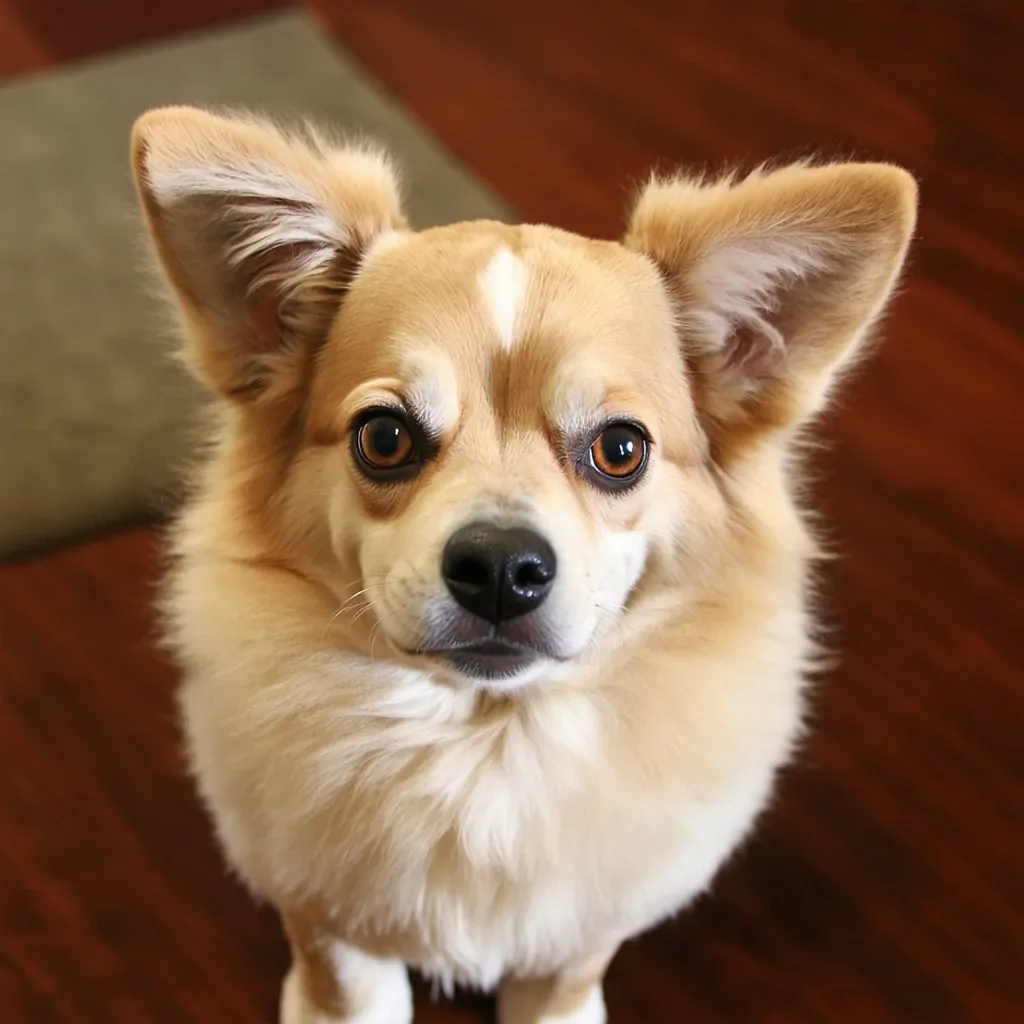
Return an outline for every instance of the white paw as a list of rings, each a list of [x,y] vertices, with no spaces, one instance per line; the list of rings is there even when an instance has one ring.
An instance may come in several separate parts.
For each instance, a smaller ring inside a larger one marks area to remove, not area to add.
[[[280,1024],[413,1024],[413,1004],[411,987],[405,966],[396,962],[372,961],[346,949],[344,959],[349,989],[360,1002],[354,1013],[340,1017],[322,1012],[310,1003],[303,989],[298,972],[293,968],[286,977],[282,990],[280,1013]],[[354,959],[359,960],[359,972],[351,972]],[[351,977],[351,973],[359,973],[358,979]]]
[[[605,1005],[601,989],[596,987],[591,989],[586,999],[575,1009],[568,1014],[555,1016],[547,1015],[542,1016],[537,1020],[537,1024],[606,1024],[607,1019]]]
[[[302,994],[297,971],[293,967],[286,977],[282,988],[279,1018],[280,1024],[300,1024],[309,1019],[309,1013]]]
[[[540,991],[529,985],[516,984],[502,991],[499,1004],[499,1024],[606,1024],[607,1018],[601,986],[593,986],[582,1001],[569,1011],[554,1013],[544,1011]]]
[[[346,1021],[345,1024],[413,1024],[413,1003],[411,987],[405,966],[397,963],[392,978],[385,984],[377,987],[368,1005]]]

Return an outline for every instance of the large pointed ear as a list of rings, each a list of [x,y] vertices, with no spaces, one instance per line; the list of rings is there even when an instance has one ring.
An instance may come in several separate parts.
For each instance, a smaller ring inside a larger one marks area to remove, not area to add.
[[[650,257],[659,268],[676,305],[681,343],[692,372],[696,399],[714,442],[722,448],[766,430],[787,430],[799,425],[823,407],[838,371],[850,363],[893,290],[915,226],[917,191],[913,178],[900,168],[879,164],[840,164],[816,167],[798,165],[755,174],[740,181],[694,182],[681,179],[651,182],[638,197],[624,243]]]
[[[348,285],[366,251],[381,234],[404,227],[395,177],[382,154],[364,148],[334,148],[314,137],[289,136],[267,122],[248,118],[222,117],[190,108],[162,108],[143,115],[135,124],[132,137],[133,172],[152,241],[186,324],[186,357],[197,377],[218,393],[243,402],[294,387],[308,354],[325,338]]]

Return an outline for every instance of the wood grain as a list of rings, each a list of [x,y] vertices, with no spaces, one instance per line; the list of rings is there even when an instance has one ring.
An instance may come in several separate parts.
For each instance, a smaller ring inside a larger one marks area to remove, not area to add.
[[[0,0],[0,74],[7,75],[40,70],[54,65],[107,53],[118,48],[141,45],[288,6],[287,0],[174,0],[170,2],[140,2],[133,0]],[[12,28],[10,39],[5,29],[9,24]],[[18,41],[25,37],[31,45]]]
[[[482,4],[471,0],[315,0],[322,24],[527,218],[609,237],[618,231],[629,190],[653,165],[743,163],[808,151],[899,160],[919,174],[923,195],[920,236],[911,271],[876,356],[828,422],[817,490],[839,555],[823,589],[842,663],[820,685],[813,733],[756,837],[693,911],[623,950],[607,979],[612,1022],[1010,1022],[1024,1019],[1024,243],[1024,74],[1024,7],[1011,1],[769,0]],[[276,923],[225,876],[181,765],[173,722],[173,672],[152,649],[149,601],[160,558],[157,534],[141,528],[0,569],[0,742],[7,764],[0,790],[0,1007],[17,1023],[270,1021],[286,956]],[[208,6],[130,6],[127,22],[111,0],[69,22],[69,3],[0,2],[0,71],[10,73],[255,9],[255,2],[223,0]],[[483,1003],[433,1004],[421,989],[422,1021],[443,1024],[481,1020]]]

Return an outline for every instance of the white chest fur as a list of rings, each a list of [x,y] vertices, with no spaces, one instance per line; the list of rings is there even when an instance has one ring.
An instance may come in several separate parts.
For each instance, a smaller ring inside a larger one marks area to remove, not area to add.
[[[632,747],[630,725],[600,688],[552,688],[511,707],[472,711],[472,697],[437,685],[422,676],[329,658],[305,662],[282,677],[264,664],[259,681],[233,673],[215,682],[197,676],[183,691],[183,707],[198,777],[229,856],[250,884],[275,900],[329,904],[348,935],[394,941],[406,958],[447,985],[455,981],[490,987],[507,971],[542,972],[599,944],[615,944],[676,910],[705,887],[765,802],[775,769],[787,752],[800,716],[797,682],[769,688],[771,714],[693,692],[688,707],[711,733],[639,730],[650,746]],[[723,750],[699,749],[713,738]]]

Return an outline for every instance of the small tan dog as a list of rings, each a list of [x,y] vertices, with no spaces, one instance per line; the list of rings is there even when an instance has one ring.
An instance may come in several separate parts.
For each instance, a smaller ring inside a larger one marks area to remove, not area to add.
[[[213,446],[179,526],[168,596],[171,640],[186,676],[180,703],[195,773],[230,863],[281,912],[295,958],[281,997],[284,1024],[409,1024],[413,1013],[407,964],[450,986],[498,987],[501,1024],[597,1024],[605,1020],[601,978],[618,945],[694,900],[751,827],[798,735],[812,646],[807,574],[817,552],[796,508],[798,441],[889,299],[914,229],[917,188],[906,171],[880,164],[797,165],[721,181],[655,180],[641,192],[622,242],[594,241],[547,227],[468,223],[416,233],[405,223],[392,170],[381,153],[290,136],[256,119],[174,108],[147,113],[133,130],[134,171],[152,240],[184,322],[187,362],[220,401]]]

